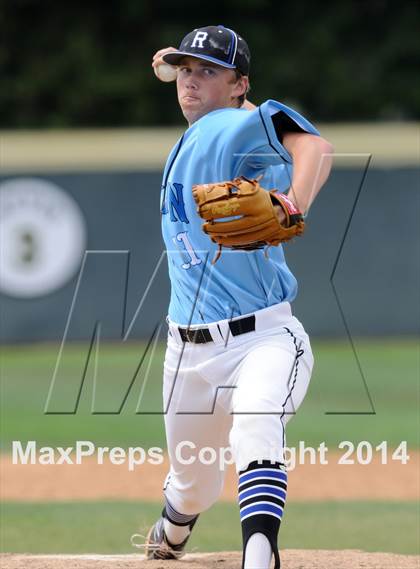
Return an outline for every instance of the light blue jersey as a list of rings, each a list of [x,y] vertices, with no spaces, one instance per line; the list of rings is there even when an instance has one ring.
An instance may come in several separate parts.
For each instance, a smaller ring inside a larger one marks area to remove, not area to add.
[[[224,248],[221,257],[215,264],[210,264],[218,248],[202,230],[203,221],[197,213],[192,191],[192,185],[230,180],[241,175],[252,178],[262,175],[261,185],[268,189],[288,190],[292,177],[292,158],[278,139],[271,116],[282,110],[305,132],[320,135],[316,128],[297,112],[276,101],[269,100],[253,111],[229,108],[212,111],[190,126],[171,151],[165,167],[161,195],[162,230],[167,252],[171,285],[171,297],[168,315],[171,320],[181,325],[207,323],[251,313],[284,301],[292,302],[297,292],[297,281],[286,264],[282,246],[270,248],[267,259],[263,250],[251,251],[234,251]]]

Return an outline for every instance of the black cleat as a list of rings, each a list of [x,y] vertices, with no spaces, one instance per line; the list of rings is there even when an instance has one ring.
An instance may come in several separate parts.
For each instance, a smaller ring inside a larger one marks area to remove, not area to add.
[[[161,517],[152,527],[147,535],[145,544],[144,545],[145,554],[148,559],[158,559],[163,560],[180,559],[185,553],[185,546],[190,536],[189,535],[179,544],[174,545],[169,542],[164,531],[164,519]]]

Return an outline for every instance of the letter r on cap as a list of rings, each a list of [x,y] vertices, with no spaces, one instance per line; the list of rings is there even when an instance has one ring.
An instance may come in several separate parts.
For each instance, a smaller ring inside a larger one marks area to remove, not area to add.
[[[195,35],[191,44],[191,47],[197,47],[197,42],[199,48],[204,48],[203,41],[207,38],[208,34],[207,32],[199,31],[195,34]]]

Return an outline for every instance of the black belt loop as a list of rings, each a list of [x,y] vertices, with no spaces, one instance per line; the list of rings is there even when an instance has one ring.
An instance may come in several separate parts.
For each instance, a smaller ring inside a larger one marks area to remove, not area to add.
[[[231,332],[233,336],[236,336],[254,331],[256,327],[255,324],[256,319],[254,314],[250,316],[236,320],[234,320],[229,322],[229,327]]]
[[[214,341],[208,328],[191,329],[179,327],[178,328],[181,338],[183,342],[197,343],[198,344],[211,342]],[[255,331],[256,327],[255,325],[256,319],[255,314],[250,316],[233,320],[228,323],[231,332],[233,336],[237,336],[243,334]]]
[[[211,334],[208,328],[196,329],[187,329],[179,327],[178,329],[183,342],[198,343],[205,343],[213,341]]]

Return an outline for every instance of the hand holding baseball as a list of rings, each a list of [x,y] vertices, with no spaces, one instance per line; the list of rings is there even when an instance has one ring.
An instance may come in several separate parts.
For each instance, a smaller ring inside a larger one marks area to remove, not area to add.
[[[169,47],[158,51],[153,57],[152,64],[153,69],[156,76],[159,79],[164,82],[171,82],[176,80],[177,74],[177,67],[167,64],[162,58],[164,54],[171,52],[176,51],[177,48]]]

